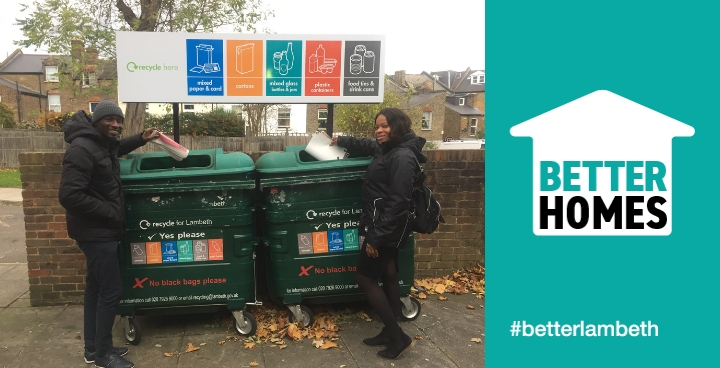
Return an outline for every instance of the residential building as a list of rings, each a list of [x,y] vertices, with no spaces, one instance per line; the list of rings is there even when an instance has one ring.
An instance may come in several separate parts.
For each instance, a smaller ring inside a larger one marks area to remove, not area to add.
[[[24,54],[19,48],[0,64],[0,78],[6,81],[0,81],[2,100],[19,116],[18,121],[41,121],[47,112],[56,112],[61,113],[82,110],[92,112],[99,102],[106,98],[118,103],[116,85],[117,73],[115,61],[99,59],[97,50],[93,49],[86,50],[81,40],[73,40],[71,55]],[[8,81],[12,86],[17,82],[17,87],[8,89]]]
[[[454,140],[473,137],[479,132],[484,132],[485,122],[485,71],[467,68],[464,72],[457,72],[452,70],[437,72],[423,72],[424,75],[434,82],[433,89],[440,88],[446,90],[446,112],[445,131],[443,136],[445,140],[450,139]]]

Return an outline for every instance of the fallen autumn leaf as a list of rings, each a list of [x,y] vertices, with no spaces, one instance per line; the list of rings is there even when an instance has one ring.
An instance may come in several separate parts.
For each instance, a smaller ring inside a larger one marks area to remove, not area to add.
[[[194,347],[192,343],[188,343],[188,347],[185,352],[188,353],[201,349],[198,347]]]
[[[473,306],[468,304],[467,307],[467,309],[472,309],[473,310],[476,308]]]

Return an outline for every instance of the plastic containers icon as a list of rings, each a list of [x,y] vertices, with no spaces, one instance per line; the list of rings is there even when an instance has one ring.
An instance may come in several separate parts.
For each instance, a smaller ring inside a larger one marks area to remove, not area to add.
[[[308,69],[309,73],[314,73],[319,72],[323,74],[327,74],[332,72],[337,64],[337,60],[332,58],[326,58],[326,51],[324,47],[320,44],[316,50],[316,52],[309,57],[308,62]]]

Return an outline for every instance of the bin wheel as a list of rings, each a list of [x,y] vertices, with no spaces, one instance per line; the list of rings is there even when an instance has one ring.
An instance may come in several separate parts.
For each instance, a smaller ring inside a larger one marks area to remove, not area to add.
[[[122,317],[126,319],[126,323],[124,323],[124,334],[126,339],[129,343],[133,345],[137,345],[140,343],[142,336],[139,324],[135,318],[131,316],[126,317]]]
[[[242,324],[235,318],[235,328],[238,333],[242,335],[250,336],[255,335],[257,327],[257,323],[255,318],[252,314],[248,312],[243,310],[242,314],[245,320]]]
[[[411,308],[409,309],[402,303],[402,314],[406,322],[407,321],[413,321],[419,317],[421,310],[421,306],[420,302],[416,299],[411,297],[410,300],[411,304]]]
[[[300,306],[301,310],[301,320],[298,322],[301,323],[303,327],[307,327],[312,325],[314,322],[314,316],[312,311],[306,306],[302,305]],[[296,322],[294,313],[290,313],[290,322]]]

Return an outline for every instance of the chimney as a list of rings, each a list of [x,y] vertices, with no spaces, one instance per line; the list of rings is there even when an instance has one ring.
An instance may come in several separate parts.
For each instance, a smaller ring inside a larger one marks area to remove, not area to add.
[[[73,60],[76,61],[82,61],[82,59],[84,52],[84,44],[82,40],[75,38],[71,40],[71,55]]]
[[[86,62],[90,64],[96,64],[98,59],[98,55],[99,53],[96,47],[91,47],[87,49],[87,58]]]
[[[401,71],[396,71],[395,74],[394,78],[396,82],[402,86],[407,86],[407,84],[405,78],[405,70],[399,70]]]

